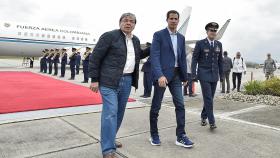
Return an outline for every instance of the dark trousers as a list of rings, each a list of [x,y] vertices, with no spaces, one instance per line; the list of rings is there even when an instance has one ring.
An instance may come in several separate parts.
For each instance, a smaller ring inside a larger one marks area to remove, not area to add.
[[[203,108],[201,114],[201,118],[203,119],[207,119],[207,117],[210,124],[214,124],[215,123],[215,119],[213,110],[214,98],[216,90],[217,84],[217,82],[214,82],[200,81],[201,91],[202,89],[203,101]]]
[[[242,73],[237,73],[233,72],[232,74],[233,86],[234,90],[236,87],[236,77],[237,79],[237,90],[240,91],[241,81],[242,77]]]
[[[41,58],[40,63],[40,72],[43,72],[43,62]]]
[[[230,92],[230,82],[229,78],[230,74],[230,71],[226,71],[228,72],[224,72],[224,75],[225,79],[222,84],[222,92],[225,92],[225,83],[227,86],[227,92]]]
[[[75,64],[70,64],[71,75],[71,79],[74,79],[75,77]]]
[[[45,62],[44,60],[42,64],[43,72],[46,73],[47,73],[47,68],[48,70],[47,64],[46,60]]]
[[[187,95],[188,93],[189,90],[189,95],[192,95],[193,94],[192,87],[193,89],[192,84],[192,80],[191,73],[187,73],[188,80],[188,84],[185,86],[184,87],[184,95]]]
[[[168,87],[172,95],[174,106],[175,104],[176,119],[177,125],[176,132],[176,136],[179,137],[185,134],[185,109],[183,96],[182,89],[182,83],[180,79],[178,74],[176,74],[172,80],[168,82]],[[158,125],[157,127],[159,113],[161,106],[161,104],[166,88],[162,87],[159,87],[158,82],[154,83],[154,94],[150,111],[150,132],[151,136],[157,136],[158,134]]]
[[[49,74],[52,74],[52,66],[53,64],[51,60],[49,63]]]
[[[80,64],[76,64],[76,74],[79,74],[80,66]]]
[[[144,72],[143,84],[144,86],[144,96],[151,96],[152,86],[153,83],[151,73],[149,72]]]
[[[30,68],[33,68],[34,61],[30,60]]]
[[[214,124],[215,123],[215,119],[213,111],[213,101],[217,85],[217,82],[214,82],[200,81],[201,89],[202,89],[203,99],[204,104],[203,105],[203,109],[201,113],[201,118],[203,119],[207,119],[207,117],[210,124]]]
[[[89,77],[88,76],[89,71],[88,73],[89,70],[88,69],[89,64],[88,66],[88,61],[84,61],[83,63],[83,67],[84,79],[85,82],[88,82]]]
[[[61,63],[61,77],[64,77],[65,75],[65,73],[66,63]]]
[[[56,61],[54,64],[54,75],[57,75],[58,73],[58,63]]]

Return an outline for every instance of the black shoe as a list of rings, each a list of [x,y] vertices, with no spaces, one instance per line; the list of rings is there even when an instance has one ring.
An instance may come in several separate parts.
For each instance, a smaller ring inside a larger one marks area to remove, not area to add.
[[[238,89],[237,92],[240,92],[240,89]]]
[[[196,97],[198,95],[194,94],[190,94],[189,97]]]
[[[212,130],[217,128],[218,127],[214,124],[210,124],[210,129]]]
[[[232,92],[233,91],[237,88],[232,88]]]
[[[230,91],[226,91],[226,93],[230,93]]]
[[[151,96],[149,95],[142,95],[139,97],[145,98],[149,98]]]
[[[70,78],[67,80],[74,80],[74,78]]]
[[[88,81],[83,81],[80,83],[88,83]]]
[[[207,124],[207,123],[206,119],[201,119],[201,126],[206,126]]]
[[[225,91],[221,91],[221,93],[225,93]]]

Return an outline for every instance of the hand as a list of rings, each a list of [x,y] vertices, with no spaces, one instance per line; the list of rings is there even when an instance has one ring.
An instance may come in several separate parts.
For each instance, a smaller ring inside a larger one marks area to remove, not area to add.
[[[224,80],[222,77],[220,80],[221,84]]]
[[[187,86],[188,85],[188,81],[184,81],[186,82],[183,82],[183,86]]]
[[[94,82],[90,84],[90,88],[93,92],[97,93],[99,88],[99,82]]]
[[[165,76],[163,76],[158,79],[158,83],[160,87],[166,87],[168,83],[168,82]]]
[[[246,71],[244,71],[244,75],[246,75]]]

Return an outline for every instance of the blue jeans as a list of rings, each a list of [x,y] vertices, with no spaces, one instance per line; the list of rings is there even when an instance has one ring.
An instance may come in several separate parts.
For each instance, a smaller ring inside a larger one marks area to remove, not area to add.
[[[131,91],[132,77],[130,76],[123,76],[120,81],[119,83],[119,87],[117,89],[107,88],[109,87],[100,86],[100,92],[102,96],[103,104],[101,119],[101,146],[103,155],[116,151],[115,141],[116,135],[121,125],[123,118],[127,102]]]
[[[176,133],[176,137],[180,137],[185,134],[185,110],[183,94],[182,89],[182,82],[180,79],[178,74],[176,74],[172,80],[168,82],[168,87],[172,95],[174,106],[175,104],[176,120],[177,124]],[[154,94],[150,111],[150,133],[152,137],[157,136],[158,136],[158,127],[157,125],[159,113],[161,106],[162,101],[166,88],[162,87],[159,87],[157,81],[154,85]]]

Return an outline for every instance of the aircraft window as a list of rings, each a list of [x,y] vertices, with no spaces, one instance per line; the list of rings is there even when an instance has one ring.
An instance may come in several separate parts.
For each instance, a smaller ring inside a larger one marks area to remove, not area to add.
[[[50,35],[48,33],[47,38],[50,38]]]
[[[77,40],[79,40],[79,37],[76,37]]]
[[[55,35],[52,35],[52,38],[55,38]]]
[[[43,39],[45,36],[45,34],[42,34]]]
[[[33,37],[33,33],[30,33],[30,36]]]
[[[58,35],[57,38],[60,39],[60,35]]]
[[[83,38],[81,38],[81,41],[83,41]]]
[[[94,43],[96,40],[97,39],[93,39]]]
[[[75,37],[72,37],[72,40],[75,40]]]
[[[87,41],[87,38],[85,38],[85,41]]]
[[[39,33],[38,34],[37,32],[36,37],[39,37]]]
[[[18,32],[18,35],[21,35],[21,32]]]
[[[27,36],[29,34],[26,32],[25,31],[24,36]]]
[[[65,36],[62,36],[63,39],[65,39]]]

